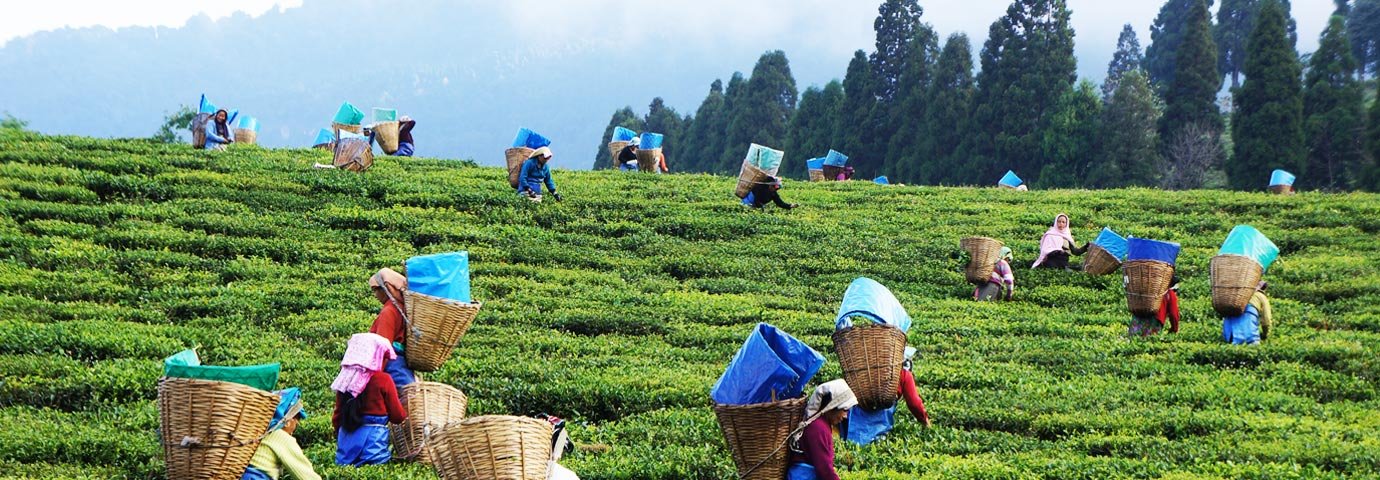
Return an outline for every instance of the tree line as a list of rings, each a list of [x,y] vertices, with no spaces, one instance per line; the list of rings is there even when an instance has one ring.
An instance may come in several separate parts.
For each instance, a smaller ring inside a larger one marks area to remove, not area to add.
[[[615,126],[666,134],[665,152],[674,170],[735,175],[750,142],[786,150],[789,157],[782,175],[805,178],[804,160],[834,149],[849,155],[859,176],[887,175],[893,182],[954,185],[992,184],[1007,170],[1014,170],[1034,186],[1046,188],[1262,188],[1275,167],[1297,174],[1302,188],[1327,190],[1380,189],[1380,102],[1367,103],[1367,80],[1380,67],[1380,0],[1338,0],[1316,52],[1300,56],[1289,0],[1223,0],[1212,19],[1213,0],[1167,0],[1151,25],[1151,43],[1144,51],[1130,23],[1123,28],[1105,80],[1100,86],[1077,78],[1071,11],[1064,0],[1015,0],[991,26],[976,59],[969,36],[959,32],[941,41],[916,0],[884,0],[878,10],[874,51],[856,51],[842,79],[799,92],[784,51],[764,53],[749,76],[734,72],[727,83],[715,79],[694,115],[682,115],[656,98],[643,118],[627,106],[615,112],[600,144],[594,168],[611,167],[607,145]],[[1230,96],[1218,99],[1228,78]]]

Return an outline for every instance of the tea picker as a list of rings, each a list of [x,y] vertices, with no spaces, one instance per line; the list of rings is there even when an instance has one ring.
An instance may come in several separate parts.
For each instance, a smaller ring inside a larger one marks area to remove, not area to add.
[[[1127,260],[1123,267],[1123,281],[1127,298],[1128,308],[1134,319],[1131,328],[1131,333],[1146,335],[1156,333],[1163,322],[1159,320],[1161,313],[1168,313],[1167,308],[1172,306],[1177,311],[1177,295],[1173,289],[1177,283],[1175,272],[1180,246],[1176,243],[1137,238],[1129,238],[1128,243]],[[1175,305],[1167,305],[1170,301]]]
[[[1223,339],[1232,344],[1254,344],[1267,339],[1273,323],[1272,312],[1265,291],[1268,284],[1260,280],[1279,256],[1279,248],[1257,229],[1248,225],[1240,225],[1233,229],[1210,264],[1212,288],[1212,304],[1215,311],[1223,317]]]
[[[913,321],[893,294],[882,284],[867,278],[858,278],[847,288],[837,313],[833,341],[842,367],[844,379],[860,403],[848,413],[848,422],[843,431],[844,439],[865,446],[892,431],[898,400],[904,400],[913,416],[927,427],[931,425],[924,404],[918,393],[910,366],[916,350],[906,346],[906,335]]]
[[[1013,260],[1012,250],[1008,247],[1002,246],[999,251],[998,258],[985,284],[979,285],[974,292],[974,299],[980,301],[995,301],[1001,299],[1007,301],[1012,301],[1014,293],[1014,274],[1009,262]]]
[[[1086,243],[1081,247],[1077,247],[1070,228],[1070,217],[1066,214],[1060,213],[1055,218],[1052,226],[1041,236],[1039,257],[1030,268],[1068,269],[1070,257],[1076,255],[1080,256],[1088,251],[1090,245]]]
[[[392,343],[373,332],[352,335],[341,363],[341,369],[331,386],[336,398],[332,424],[337,438],[336,465],[361,466],[387,463],[391,458],[388,424],[400,424],[408,417],[408,413],[401,403],[395,383],[384,369],[386,362],[396,357]]]
[[[638,167],[638,152],[640,148],[640,138],[632,138],[617,154],[616,161],[621,171],[635,171]]]
[[[295,387],[273,392],[281,398],[269,427],[269,432],[260,443],[243,475],[240,480],[271,480],[280,478],[282,473],[287,473],[297,480],[320,480],[321,478],[314,470],[312,465],[293,436],[300,420],[308,418],[303,406],[300,390]]]

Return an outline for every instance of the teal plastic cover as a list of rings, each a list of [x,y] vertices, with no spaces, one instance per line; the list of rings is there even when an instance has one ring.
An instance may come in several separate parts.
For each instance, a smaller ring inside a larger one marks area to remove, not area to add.
[[[211,366],[202,365],[195,351],[188,349],[173,355],[164,360],[164,376],[168,377],[187,378],[235,383],[271,392],[276,386],[281,367],[279,363],[237,367]]]
[[[398,117],[396,109],[373,108],[372,112],[373,114],[373,120],[375,123],[384,122],[392,122],[397,121]]]
[[[322,128],[319,132],[313,144],[314,145],[319,145],[328,144],[334,142],[335,136],[331,129]]]
[[[1260,231],[1250,225],[1238,225],[1230,232],[1219,251],[1219,255],[1241,255],[1251,258],[1261,265],[1266,272],[1279,255],[1279,248]]]
[[[767,172],[770,174],[775,175],[784,159],[784,152],[755,144],[751,144],[746,160],[750,164]]]
[[[334,118],[334,122],[346,125],[360,125],[365,115],[357,108],[349,102],[343,102],[340,108]]]

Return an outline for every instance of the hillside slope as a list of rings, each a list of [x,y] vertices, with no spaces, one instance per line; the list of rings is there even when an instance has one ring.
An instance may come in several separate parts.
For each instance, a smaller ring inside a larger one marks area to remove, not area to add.
[[[1131,190],[1034,192],[789,183],[784,195],[806,207],[795,211],[747,212],[731,198],[731,178],[556,171],[566,202],[532,204],[511,194],[501,170],[447,161],[382,159],[365,175],[309,169],[325,152],[246,148],[215,154],[180,146],[0,132],[0,446],[0,473],[30,478],[162,478],[154,398],[161,357],[195,345],[209,364],[284,363],[281,385],[303,387],[310,416],[297,435],[325,478],[435,478],[427,468],[409,464],[350,471],[334,467],[329,385],[349,334],[366,330],[378,307],[364,283],[370,273],[420,253],[469,250],[475,295],[484,309],[448,365],[428,379],[458,385],[471,399],[470,413],[553,414],[570,418],[576,442],[610,446],[567,456],[569,466],[587,479],[719,479],[733,477],[731,461],[708,405],[708,390],[756,321],[770,322],[807,341],[830,358],[815,383],[840,376],[830,339],[833,312],[850,280],[866,275],[891,287],[916,320],[908,341],[921,352],[914,371],[937,428],[926,431],[904,417],[889,440],[867,448],[840,447],[845,478],[1336,478],[1380,475],[1380,239],[1380,196],[1306,194],[1288,198],[1246,193]],[[1126,234],[1181,242],[1185,324],[1180,334],[1129,340],[1121,277],[1029,270],[1039,234],[1064,210],[1081,242],[1107,224]],[[1224,346],[1208,297],[1207,262],[1229,230],[1239,222],[1258,226],[1283,248],[1282,260],[1269,274],[1279,328],[1267,344],[1255,347]],[[1002,238],[1015,248],[1018,302],[977,305],[962,277],[957,239],[972,233]],[[565,157],[556,166],[585,165],[588,160]]]

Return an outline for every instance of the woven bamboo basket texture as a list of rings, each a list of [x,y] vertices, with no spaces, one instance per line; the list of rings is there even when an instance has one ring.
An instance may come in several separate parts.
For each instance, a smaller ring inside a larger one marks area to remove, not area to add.
[[[1109,274],[1115,272],[1121,265],[1121,261],[1102,247],[1096,244],[1090,244],[1088,252],[1083,264],[1084,271],[1089,274],[1095,276],[1100,276]]]
[[[252,145],[257,143],[257,132],[251,129],[242,129],[238,128],[234,130],[234,143],[241,144],[248,144]]]
[[[1240,255],[1217,255],[1210,261],[1211,291],[1212,306],[1218,314],[1227,317],[1234,317],[1242,314],[1254,294],[1263,275],[1263,267],[1252,258]]]
[[[841,366],[844,379],[857,397],[859,404],[868,409],[890,408],[897,400],[900,373],[904,360],[904,351],[907,335],[895,326],[880,324],[854,326],[836,331],[832,338]]]
[[[523,162],[530,157],[535,150],[527,147],[515,147],[505,150],[505,156],[509,177],[509,183],[512,188],[518,188],[519,177]]]
[[[1003,246],[1002,242],[988,237],[967,237],[960,240],[960,247],[970,255],[970,261],[965,269],[965,276],[968,282],[980,285],[987,283],[995,268],[995,264],[1000,258],[1000,251]]]
[[[470,327],[481,308],[481,303],[475,302],[469,303],[422,294],[408,290],[405,294],[405,307],[409,324],[406,333],[406,347],[404,355],[409,367],[416,371],[429,372],[438,370],[449,357],[461,338]]]
[[[431,464],[425,445],[447,425],[464,419],[468,402],[467,397],[457,388],[441,383],[420,381],[402,387],[399,393],[400,399],[409,415],[401,425],[389,425],[395,458],[412,459],[425,464]]]
[[[656,149],[639,149],[637,154],[639,170],[643,172],[655,172],[663,149],[658,148]]]
[[[333,122],[332,123],[332,131],[347,131],[356,134],[363,134],[362,125],[349,125]]]
[[[608,143],[608,148],[610,155],[610,161],[613,169],[617,169],[621,166],[618,160],[618,157],[621,152],[631,142],[623,141],[617,141]]]
[[[825,165],[822,171],[824,177],[826,181],[831,181],[836,180],[838,176],[844,172],[844,168],[840,167],[828,165]]]
[[[1277,185],[1275,186],[1270,186],[1269,189],[1271,193],[1283,195],[1293,194],[1294,192],[1293,187],[1289,185]]]
[[[391,155],[397,152],[399,145],[400,126],[398,121],[390,121],[386,122],[379,122],[374,125],[373,130],[376,136],[376,139],[384,153]]]
[[[740,478],[746,480],[783,480],[788,466],[789,448],[784,446],[791,432],[803,420],[806,398],[800,398],[750,405],[729,405],[715,404],[713,408],[722,433],[730,450]]]
[[[278,397],[270,393],[235,383],[183,378],[165,377],[159,380],[157,399],[159,411],[161,441],[169,479],[238,480],[243,474],[268,427],[278,403]]]
[[[195,149],[205,149],[207,137],[206,132],[206,123],[210,120],[210,115],[205,113],[200,113],[194,117],[191,128],[192,134],[192,144]]]
[[[735,189],[735,195],[739,198],[745,198],[754,186],[758,184],[765,183],[770,176],[769,173],[745,161],[742,166],[738,182]]]
[[[825,181],[825,176],[822,170],[809,170],[809,178],[811,182],[821,182]]]
[[[370,168],[374,161],[373,151],[367,140],[359,139],[349,139],[335,142],[333,165],[337,168],[355,172],[363,172]]]
[[[549,422],[533,418],[506,416],[480,416],[452,423],[433,436],[429,454],[433,466],[442,480],[546,480],[552,452],[552,440],[553,428]]]
[[[1127,278],[1126,289],[1129,310],[1135,316],[1151,316],[1157,314],[1161,306],[1164,294],[1168,291],[1175,267],[1167,263],[1153,260],[1136,260],[1127,262],[1123,266],[1124,272]]]

